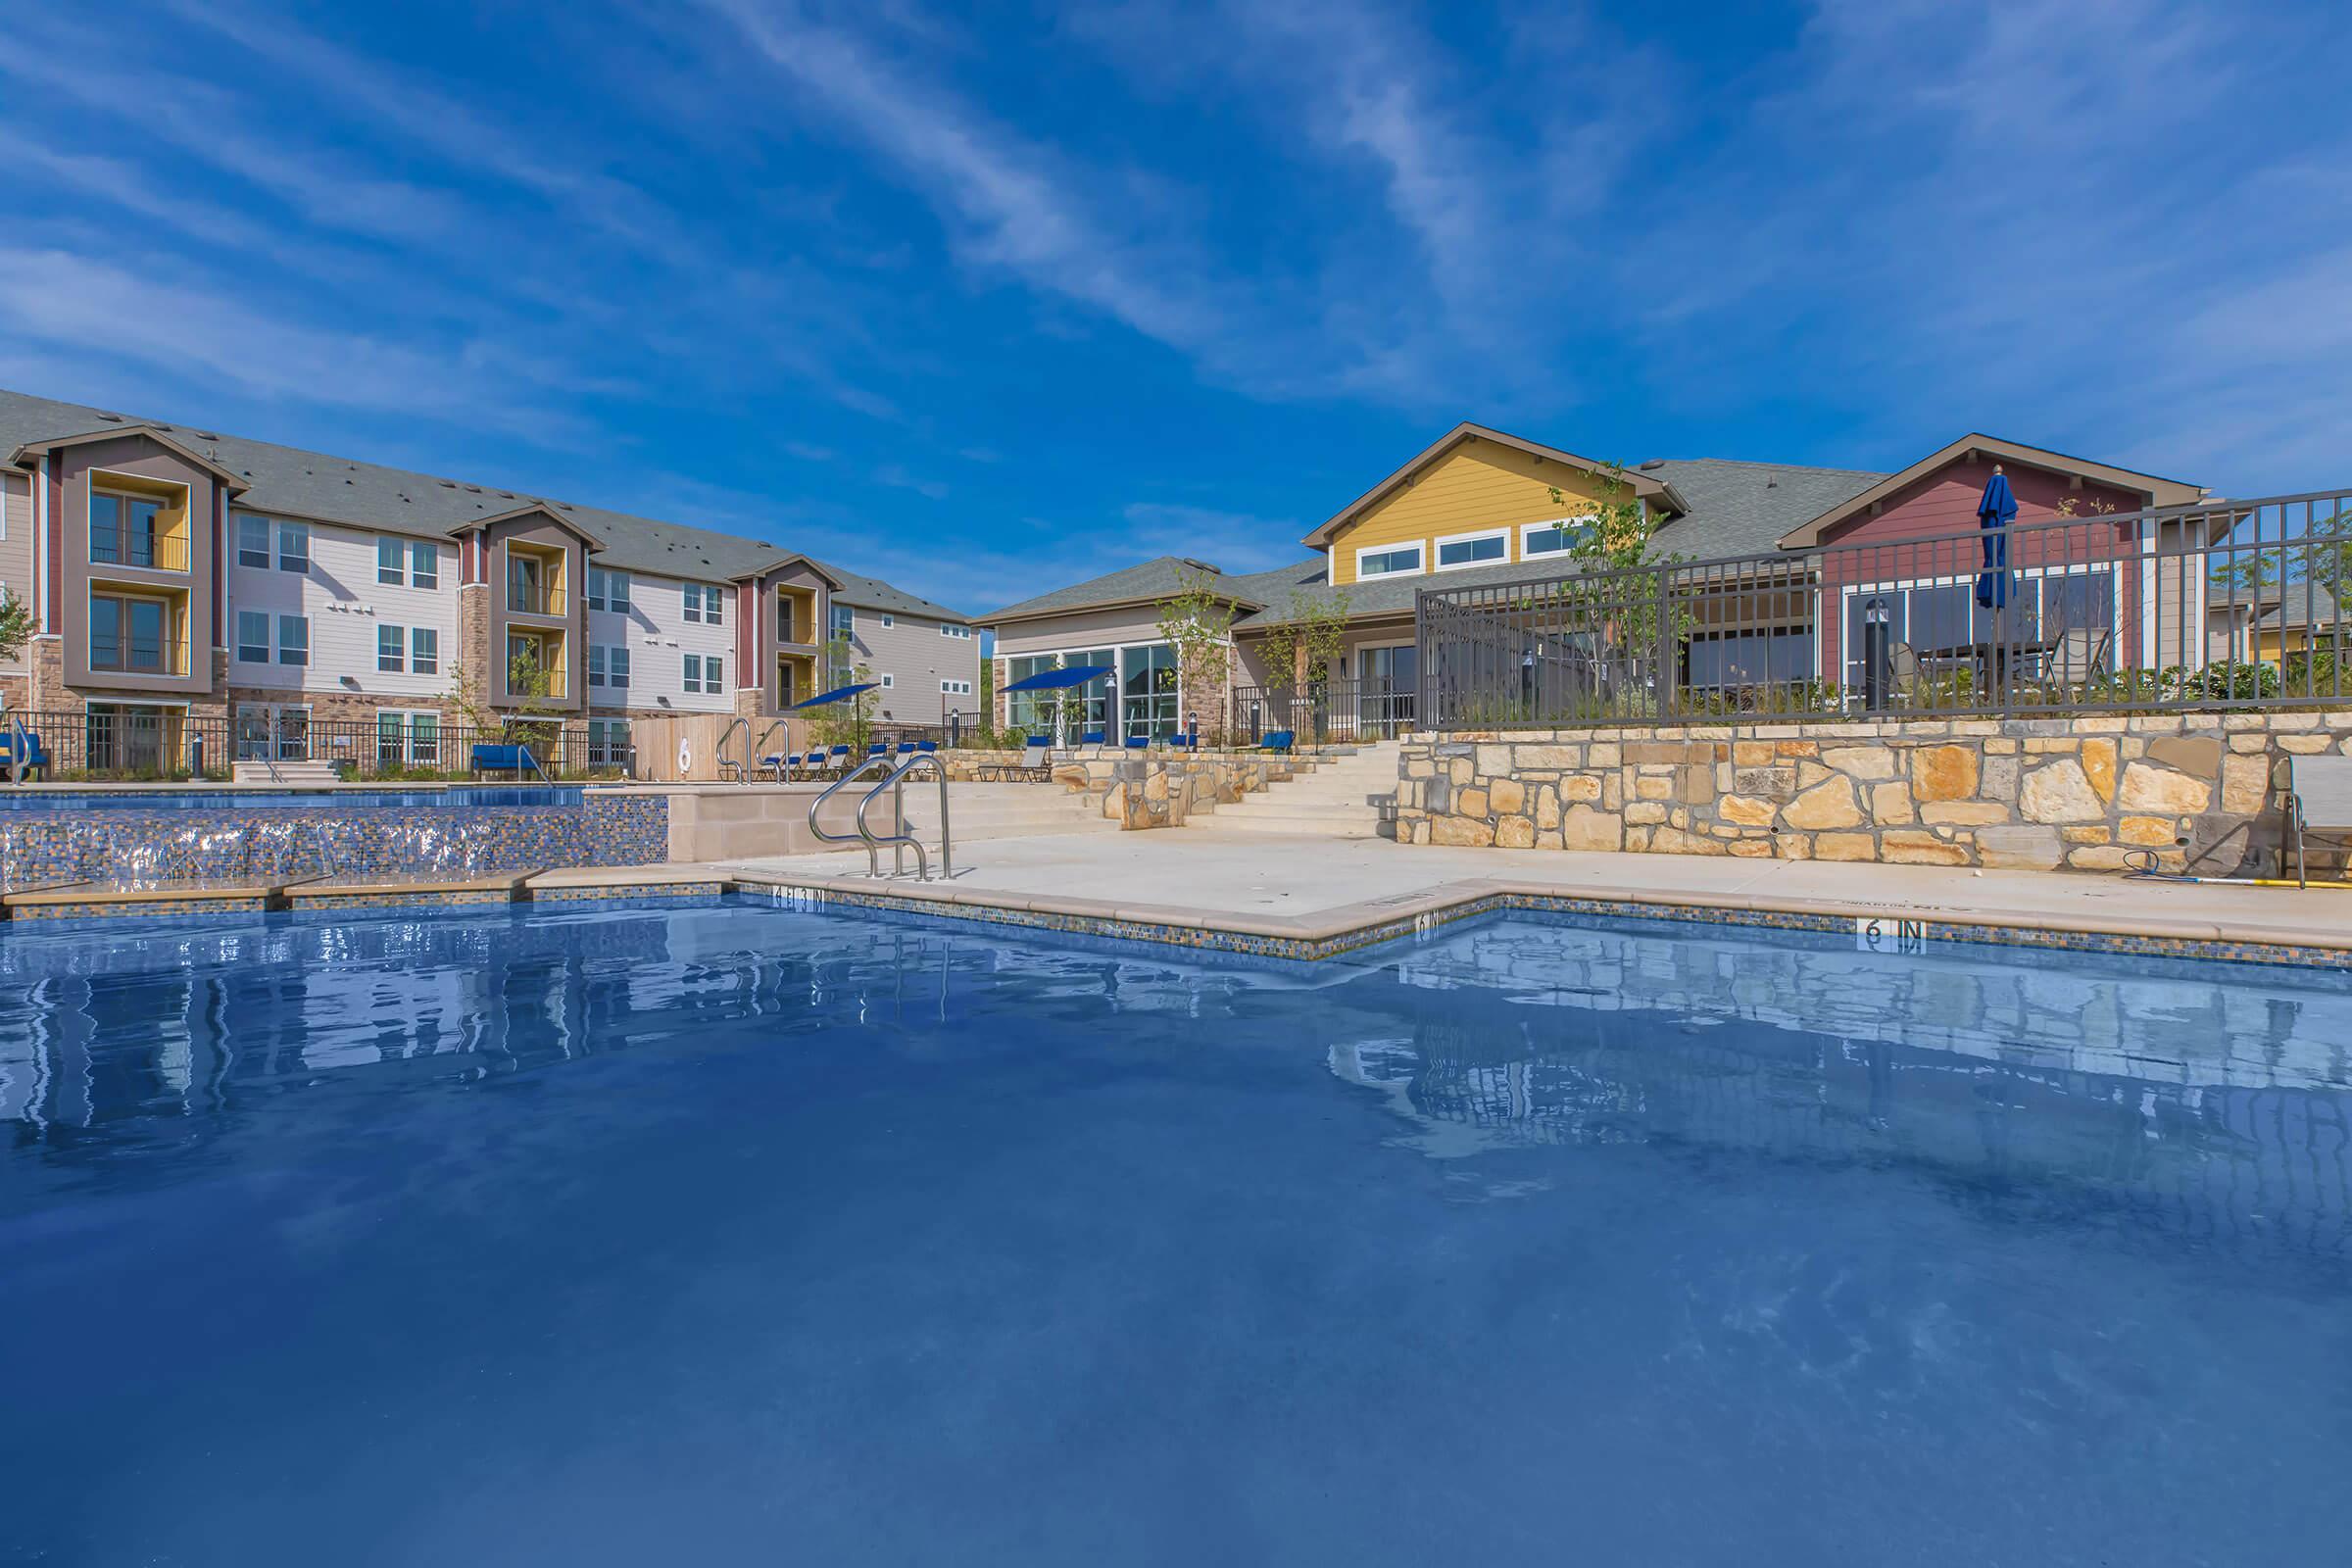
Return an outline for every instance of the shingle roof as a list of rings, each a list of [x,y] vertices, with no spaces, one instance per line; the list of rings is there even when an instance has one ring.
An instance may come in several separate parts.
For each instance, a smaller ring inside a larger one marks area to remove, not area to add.
[[[2275,598],[2266,597],[2263,612],[2256,623],[2261,629],[2270,630],[2309,626],[2325,630],[2333,627],[2340,617],[2336,599],[2326,585],[2306,580],[2269,591]]]
[[[971,619],[961,612],[904,591],[882,580],[842,567],[829,562],[815,561],[815,564],[839,580],[841,586],[830,595],[834,602],[928,618],[956,624],[967,624]]]
[[[777,544],[504,489],[328,456],[187,426],[0,390],[0,451],[119,426],[151,425],[243,479],[248,487],[238,498],[239,507],[376,531],[433,538],[539,500],[607,543],[598,564],[669,577],[726,579],[760,569],[797,552]],[[847,584],[845,601],[959,621],[966,617],[869,577],[827,566]]]
[[[1173,556],[1161,556],[1024,600],[974,618],[981,623],[1019,618],[1054,612],[1155,600],[1178,591],[1188,574],[1203,570],[1223,576],[1219,568],[1208,563]],[[1257,602],[1238,587],[1248,579],[1237,576],[1225,580],[1236,587],[1238,597]]]
[[[1788,465],[1703,459],[1662,461],[1638,470],[1668,480],[1690,505],[1690,513],[1659,527],[1651,538],[1652,551],[1694,559],[1777,553],[1779,538],[1855,497],[1886,476],[1879,472]]]

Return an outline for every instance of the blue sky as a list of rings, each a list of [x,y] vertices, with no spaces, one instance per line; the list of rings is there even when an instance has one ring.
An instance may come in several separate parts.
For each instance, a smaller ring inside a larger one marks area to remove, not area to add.
[[[835,6],[721,0],[282,9],[228,0],[11,7],[0,114],[0,384],[796,543],[974,612],[1154,553],[1203,554],[1241,570],[1298,558],[1298,537],[1457,419],[1473,418],[1600,458],[1733,457],[1895,466],[1973,427],[2148,468],[2242,495],[2352,482],[2352,7],[2070,0],[1980,7],[1881,0],[1606,8],[1286,3],[948,10],[898,0]]]

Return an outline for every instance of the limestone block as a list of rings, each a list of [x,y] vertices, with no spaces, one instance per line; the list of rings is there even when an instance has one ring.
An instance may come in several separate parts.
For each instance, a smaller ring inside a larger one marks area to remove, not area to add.
[[[1813,837],[1812,846],[1814,858],[1831,861],[1869,861],[1877,859],[1877,842],[1874,834],[1863,833],[1823,833]]]
[[[1764,766],[1736,768],[1729,786],[1731,790],[1744,795],[1768,797],[1774,799],[1787,799],[1794,793],[1798,786],[1797,772],[1792,768]]]
[[[1958,845],[1944,842],[1931,833],[1915,829],[1897,829],[1882,834],[1880,859],[1892,863],[1965,865],[1970,863],[1970,851]]]
[[[1645,774],[1635,778],[1635,793],[1637,798],[1643,801],[1665,801],[1674,797],[1673,783],[1671,777]]]
[[[1872,818],[1881,826],[1908,824],[1915,819],[1915,810],[1907,783],[1899,779],[1871,786]]]
[[[1603,796],[1602,779],[1587,774],[1565,776],[1559,781],[1558,788],[1561,799],[1565,802],[1591,803],[1600,801]]]
[[[2069,845],[2103,844],[2112,841],[2112,830],[2103,824],[2088,826],[2069,826],[2060,829],[2061,839]]]
[[[2149,763],[2161,764],[2201,779],[2210,779],[2218,773],[2222,749],[2222,740],[2208,735],[2166,737],[2150,741],[2146,755]],[[2281,715],[2277,717],[2302,716],[2308,719],[2311,715]]]
[[[1944,745],[1919,748],[1911,756],[1911,771],[1914,797],[1921,802],[1966,799],[1977,795],[1980,769],[1979,755],[1972,746]]]
[[[1800,794],[1783,808],[1785,821],[1791,827],[1808,830],[1833,829],[1856,826],[1863,822],[1863,814],[1856,800],[1852,783],[1841,775],[1837,775]]]
[[[1718,803],[1718,812],[1725,821],[1734,824],[1752,827],[1766,827],[1771,824],[1778,809],[1775,802],[1746,795],[1728,795]]]
[[[1566,770],[1582,765],[1582,747],[1552,744],[1537,745],[1523,744],[1514,748],[1520,770]]]
[[[2130,845],[2172,847],[2180,836],[2176,819],[2167,817],[2136,816],[2127,815],[2118,823],[2116,835],[2119,842]]]
[[[1982,828],[1975,834],[1980,864],[1989,868],[2034,869],[2054,869],[2059,865],[2065,852],[2058,831],[2048,826],[2020,825]]]
[[[2103,803],[2112,803],[2115,793],[2118,754],[2117,743],[2111,739],[2090,739],[2081,744],[2080,757],[2085,776]]]
[[[1434,819],[1429,825],[1431,829],[1430,842],[1437,845],[1454,847],[1489,847],[1494,843],[1494,829],[1487,821],[1460,816],[1446,816]]]
[[[2022,760],[2015,756],[1995,756],[1984,759],[1980,788],[1982,798],[2008,803],[2015,803],[2022,774]]]
[[[1507,744],[1478,744],[1473,753],[1478,774],[1491,778],[1510,774],[1513,770],[1513,748]]]
[[[2252,815],[2263,809],[2269,798],[2274,767],[2267,755],[2232,755],[2225,760],[2222,771],[2222,808],[2227,811]]]
[[[1878,780],[1890,779],[1894,773],[1896,753],[1882,747],[1850,747],[1826,750],[1822,755],[1822,761],[1834,769],[1859,779]]]
[[[1613,852],[1623,848],[1624,824],[1618,815],[1578,804],[1565,812],[1561,828],[1563,847],[1568,850],[1592,852]]]
[[[1983,801],[1930,802],[1920,808],[1920,818],[1923,823],[1964,826],[1983,826],[2006,824],[2010,821],[2010,808],[2002,803]]]
[[[1557,829],[1561,820],[1561,804],[1558,786],[1551,784],[1544,784],[1538,790],[1535,807],[1535,819],[1539,830]]]
[[[2151,814],[2186,815],[2202,812],[2211,806],[2212,787],[2202,779],[2156,764],[2157,746],[2177,743],[2161,742],[2151,746],[2149,760],[2128,763],[2116,800],[2121,809]],[[2218,772],[2220,756],[2218,744],[2212,748],[2213,770]]]
[[[1621,746],[1613,743],[1593,743],[1587,748],[1587,764],[1594,768],[1614,767],[1622,765]]]
[[[2333,742],[2331,737],[2320,734],[2286,734],[2276,737],[2278,746],[2284,752],[2297,755],[2316,755],[2331,750]]]
[[[2054,760],[2026,773],[2020,787],[2020,810],[2031,821],[2046,823],[2096,821],[2105,815],[2105,805],[2093,789],[2079,760],[2070,757]]]
[[[1494,843],[1498,848],[1533,848],[1535,844],[1535,824],[1526,815],[1502,815],[1495,824]]]
[[[1666,821],[1667,811],[1664,806],[1652,803],[1635,803],[1624,808],[1622,815],[1627,823],[1647,826]]]
[[[1491,808],[1489,790],[1481,788],[1468,788],[1458,792],[1455,798],[1455,814],[1473,818],[1484,818],[1489,815]]]
[[[1526,804],[1525,789],[1519,780],[1509,777],[1497,777],[1489,786],[1489,794],[1493,809],[1499,815],[1523,812]]]

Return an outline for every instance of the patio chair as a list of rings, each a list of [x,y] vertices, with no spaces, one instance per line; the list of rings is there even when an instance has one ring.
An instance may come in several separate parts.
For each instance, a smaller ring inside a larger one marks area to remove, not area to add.
[[[1148,750],[1152,743],[1148,736],[1129,736],[1124,739],[1123,744],[1124,749],[1130,751],[1141,751]]]
[[[2112,672],[2113,632],[2112,628],[2085,626],[2066,629],[2055,638],[2045,657],[2042,679],[2046,700],[2064,702],[2075,690]]]
[[[2282,816],[2281,874],[2288,847],[2292,846],[2297,887],[2307,887],[2306,845],[2313,836],[2352,843],[2352,757],[2291,756],[2286,760],[2287,768]]]
[[[1009,781],[1049,781],[1053,775],[1050,760],[1051,742],[1048,737],[1032,735],[1027,738],[1018,763],[996,763],[982,768],[983,780]]]
[[[527,745],[477,743],[470,750],[471,770],[476,773],[508,771],[514,774],[517,782],[526,771],[539,773],[543,780],[547,775]]]
[[[1080,744],[1084,746],[1101,747],[1107,745],[1105,730],[1097,729],[1086,731],[1082,734]]]
[[[1268,731],[1260,741],[1260,749],[1266,752],[1279,755],[1288,755],[1294,752],[1296,747],[1296,733],[1290,730]]]

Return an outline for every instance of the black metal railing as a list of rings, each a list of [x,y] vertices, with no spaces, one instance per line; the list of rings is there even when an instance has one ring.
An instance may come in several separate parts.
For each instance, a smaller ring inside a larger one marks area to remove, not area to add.
[[[442,723],[434,715],[406,712],[370,720],[313,719],[298,710],[246,709],[229,716],[196,715],[160,708],[94,705],[84,712],[16,712],[8,720],[37,739],[49,779],[113,781],[226,779],[234,762],[330,762],[345,779],[432,781],[473,778],[473,746],[523,743],[551,778],[572,781],[626,778],[634,773],[634,748],[625,726],[591,728],[580,722],[477,726]]]
[[[2352,697],[2343,658],[2352,637],[2342,601],[2352,590],[2352,490],[2056,519],[1807,551],[1537,576],[1514,582],[1423,589],[1416,598],[1422,725],[1435,729],[1718,721],[1750,716],[1830,717],[2011,714],[2336,704]]]
[[[1234,690],[1232,716],[1233,739],[1242,744],[1256,745],[1269,732],[1289,731],[1301,741],[1321,744],[1373,742],[1416,728],[1418,694],[1413,684],[1380,680],[1337,678],[1294,687],[1240,686]]]

